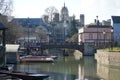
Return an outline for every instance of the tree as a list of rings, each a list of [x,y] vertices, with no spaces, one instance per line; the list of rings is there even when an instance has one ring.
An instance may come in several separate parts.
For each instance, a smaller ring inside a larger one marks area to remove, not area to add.
[[[69,38],[65,41],[72,42],[78,42],[78,34],[77,33],[75,34],[70,38]]]
[[[18,23],[14,21],[10,21],[9,23],[8,18],[11,14],[13,9],[13,0],[0,0],[0,21],[4,26],[8,28],[6,31],[6,43],[10,43],[15,41],[21,34],[22,32],[21,33],[22,29],[18,26],[20,25]]]
[[[74,15],[73,17],[73,21],[72,19],[69,30],[69,35],[71,38],[74,34],[78,33],[77,26]]]
[[[70,38],[69,38],[65,41],[70,42],[78,42],[78,34],[77,33],[75,34]],[[76,50],[72,49],[66,49],[66,52],[71,53],[72,53]]]
[[[6,43],[12,43],[16,41],[16,39],[22,35],[21,33],[24,33],[22,32],[23,30],[17,22],[13,20],[9,22],[8,21],[7,17],[8,18],[7,16],[0,15],[0,22],[7,28],[8,28],[6,31]]]
[[[53,6],[46,8],[45,11],[49,17],[49,21],[51,21],[52,23],[53,19],[54,13],[58,13],[58,10],[54,7]]]
[[[0,14],[9,16],[9,14],[10,16],[13,10],[13,1],[11,0],[0,0]]]
[[[21,28],[18,22],[13,20],[14,21],[9,22],[7,28],[9,29],[7,30],[6,31],[6,43],[14,43],[18,38],[22,36],[24,32],[22,31],[24,31],[22,27]]]
[[[38,27],[37,27],[35,31],[36,33],[37,41],[41,42],[39,43],[44,42],[48,42],[47,37],[47,33],[44,28],[45,27],[40,26]]]

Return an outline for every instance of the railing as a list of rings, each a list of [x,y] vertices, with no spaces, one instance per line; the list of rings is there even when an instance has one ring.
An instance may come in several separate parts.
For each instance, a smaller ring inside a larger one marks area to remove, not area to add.
[[[56,43],[58,42],[52,43],[47,42],[43,43],[34,43],[37,45],[78,45],[82,43],[79,42],[62,42]]]
[[[59,43],[38,43],[31,45],[31,48],[38,48],[44,50],[45,49],[58,48],[62,48],[75,49],[80,50],[82,52],[84,50],[84,46],[83,43],[73,42],[63,42]]]

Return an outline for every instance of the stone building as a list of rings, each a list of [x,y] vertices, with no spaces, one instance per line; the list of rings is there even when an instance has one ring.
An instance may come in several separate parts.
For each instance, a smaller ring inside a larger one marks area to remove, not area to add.
[[[80,22],[81,26],[84,26],[85,24],[85,20],[84,16],[85,18],[84,14],[80,14]]]
[[[69,21],[69,13],[68,8],[65,6],[65,2],[64,5],[61,10],[61,21]]]

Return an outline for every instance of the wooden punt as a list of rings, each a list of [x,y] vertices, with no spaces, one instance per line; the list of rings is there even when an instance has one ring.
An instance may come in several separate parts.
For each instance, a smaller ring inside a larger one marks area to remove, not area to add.
[[[54,60],[54,59],[50,57],[40,56],[25,56],[20,58],[20,62],[53,62]]]

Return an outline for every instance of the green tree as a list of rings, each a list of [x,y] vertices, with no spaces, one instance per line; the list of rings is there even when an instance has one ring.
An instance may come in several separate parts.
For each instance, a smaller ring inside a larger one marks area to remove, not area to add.
[[[77,24],[74,16],[73,15],[73,20],[71,22],[69,30],[69,35],[71,38],[74,34],[78,33],[77,26]]]
[[[72,42],[78,42],[78,34],[77,33],[75,34],[70,38],[69,38],[65,41]]]

